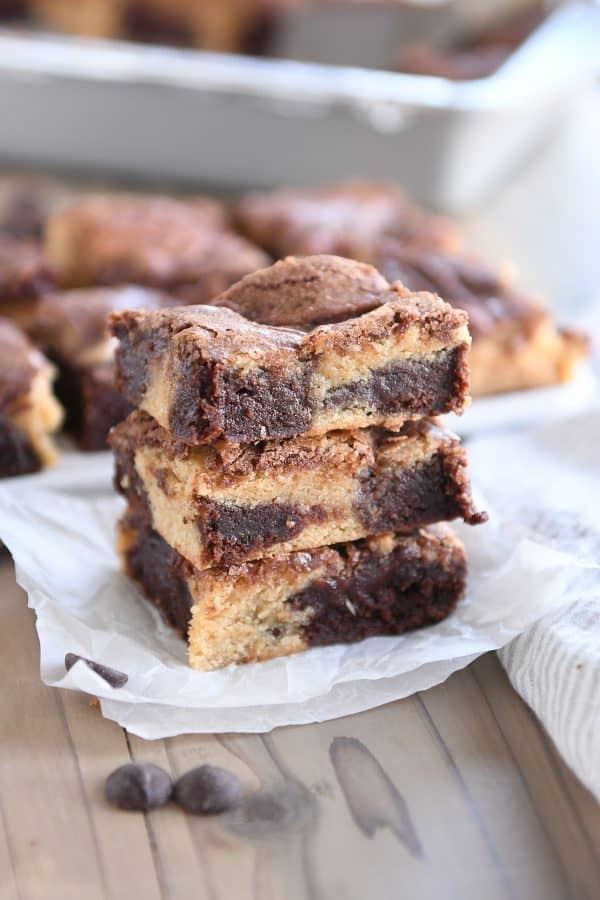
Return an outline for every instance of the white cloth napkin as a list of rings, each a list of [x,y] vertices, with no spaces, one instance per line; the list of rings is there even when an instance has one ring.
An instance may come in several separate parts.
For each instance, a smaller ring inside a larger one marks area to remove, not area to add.
[[[600,408],[592,413],[524,433],[478,437],[468,445],[472,476],[498,512],[530,527],[557,549],[573,552],[589,565],[578,586],[578,599],[567,608],[547,615],[501,650],[499,655],[513,685],[542,721],[565,760],[588,788],[600,798]]]

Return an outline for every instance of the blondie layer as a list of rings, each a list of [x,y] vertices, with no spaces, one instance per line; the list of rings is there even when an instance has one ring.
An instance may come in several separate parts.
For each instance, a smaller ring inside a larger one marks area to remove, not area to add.
[[[507,273],[494,268],[478,258],[407,247],[388,239],[381,244],[378,262],[382,272],[391,280],[399,279],[407,288],[416,291],[434,291],[454,306],[464,309],[469,315],[469,329],[473,339],[470,360],[472,394],[476,396],[550,385],[569,380],[577,365],[588,353],[588,341],[581,333],[557,328],[553,322],[546,304],[538,297],[519,289]]]
[[[199,306],[148,312],[127,311],[111,316],[112,331],[120,343],[117,353],[118,384],[132,404],[145,410],[176,438],[192,445],[222,438],[232,442],[245,442],[375,425],[397,428],[409,419],[463,410],[468,403],[468,353],[470,342],[466,315],[428,293],[410,293],[398,285],[391,286],[372,267],[334,257],[288,259],[246,278],[220,298],[221,306]],[[239,308],[256,307],[257,293],[302,320],[322,319],[327,304],[334,322],[304,331],[258,324],[225,307],[225,303]]]
[[[232,664],[254,662],[294,653],[316,646],[352,642],[374,636],[395,635],[443,620],[452,612],[465,590],[466,564],[463,546],[449,530],[440,526],[403,537],[391,534],[367,540],[264,558],[238,566],[222,566],[198,572],[151,529],[147,521],[130,510],[119,525],[119,547],[126,572],[138,582],[148,599],[157,605],[168,622],[187,640],[189,664],[195,669],[211,670]]]
[[[0,318],[0,477],[15,476],[34,472],[57,461],[51,434],[61,425],[62,410],[52,391],[52,383],[55,372],[54,368],[15,325],[8,320]]]
[[[372,262],[375,247],[384,234],[391,235],[405,242],[428,246],[455,248],[461,243],[457,227],[450,222],[425,210],[413,202],[400,187],[392,184],[355,180],[310,188],[284,189],[248,193],[240,198],[234,208],[234,218],[241,231],[276,258],[292,255],[331,254]]]
[[[107,318],[111,312],[126,309],[155,309],[173,302],[172,298],[160,292],[148,289],[130,286],[119,288],[94,288],[66,291],[49,295],[40,302],[34,330],[35,339],[59,368],[56,391],[66,410],[66,424],[84,450],[101,450],[106,448],[106,439],[111,427],[125,418],[133,407],[116,388],[114,360],[115,340],[107,333]]]
[[[342,542],[391,531],[408,532],[436,522],[462,518],[474,524],[486,518],[474,510],[467,474],[466,454],[453,434],[426,420],[406,424],[398,434],[377,428],[330,432],[326,435],[234,445],[221,441],[194,448],[176,441],[147,414],[136,411],[113,431],[110,441],[116,455],[116,486],[126,497],[131,507],[141,511],[157,532],[199,570],[222,564],[234,564],[266,555]]]
[[[225,212],[219,203],[209,197],[193,197],[185,200],[153,195],[108,194],[85,196],[63,205],[49,217],[46,228],[46,252],[61,286],[67,288],[131,283],[179,293],[183,302],[206,302],[246,274],[267,265],[269,260],[266,254],[226,227]]]

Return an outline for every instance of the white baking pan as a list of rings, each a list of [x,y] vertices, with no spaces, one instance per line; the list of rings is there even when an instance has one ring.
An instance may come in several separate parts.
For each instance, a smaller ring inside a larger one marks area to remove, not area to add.
[[[309,183],[356,174],[401,180],[421,201],[453,212],[479,205],[522,160],[559,128],[577,91],[600,67],[600,8],[582,2],[555,11],[493,76],[469,83],[362,68],[275,59],[262,59],[7,31],[0,32],[0,161],[59,167],[63,169],[169,179],[231,187]],[[447,10],[422,10],[437,33],[454,32],[469,20],[459,2]],[[286,37],[288,50],[300,54],[306,39]],[[390,34],[389,19],[386,27],[373,28],[370,47],[379,33]],[[333,52],[340,42],[339,38],[328,42]],[[345,34],[343,44],[347,53],[351,39]]]

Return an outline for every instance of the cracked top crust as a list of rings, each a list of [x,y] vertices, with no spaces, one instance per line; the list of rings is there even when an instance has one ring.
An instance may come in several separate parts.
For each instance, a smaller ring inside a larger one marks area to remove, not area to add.
[[[244,317],[266,325],[298,328],[309,332],[303,343],[318,350],[325,334],[329,340],[333,333],[341,339],[346,332],[345,324],[352,325],[353,336],[358,339],[364,333],[374,338],[377,320],[388,327],[391,311],[384,308],[393,303],[393,323],[396,329],[405,330],[418,321],[426,322],[430,336],[446,336],[453,330],[466,322],[466,317],[430,293],[413,293],[397,282],[391,285],[373,266],[334,256],[321,255],[310,257],[289,257],[266,269],[247,276],[214,301],[214,306],[230,308]],[[382,309],[379,316],[362,319],[363,314]]]
[[[185,334],[188,352],[206,353],[212,358],[234,360],[238,353],[256,361],[262,356],[276,354],[287,356],[294,350],[302,356],[321,353],[327,346],[337,350],[369,340],[383,339],[393,327],[395,333],[401,333],[418,324],[425,344],[429,340],[439,342],[450,340],[455,330],[466,327],[467,315],[429,293],[411,293],[398,283],[391,286],[373,267],[336,257],[318,256],[299,258],[290,257],[266,269],[248,275],[209,306],[203,305],[152,311],[127,311],[110,316],[111,332],[122,339],[129,331],[152,336],[154,352],[163,352],[172,336]],[[311,330],[300,331],[316,320],[330,324],[321,324]],[[251,312],[259,321],[252,321],[246,316]],[[263,324],[263,315],[269,324]]]

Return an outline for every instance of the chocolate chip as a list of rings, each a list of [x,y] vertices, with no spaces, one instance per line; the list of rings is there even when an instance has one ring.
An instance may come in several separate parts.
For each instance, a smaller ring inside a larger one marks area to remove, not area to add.
[[[174,794],[174,799],[186,812],[201,815],[220,813],[239,806],[244,796],[244,789],[242,783],[234,773],[217,766],[206,764],[189,771],[179,778],[175,785]]]
[[[150,811],[164,805],[170,800],[173,790],[173,783],[168,773],[158,766],[151,763],[135,764],[131,763],[121,766],[109,775],[105,783],[105,796],[110,804],[124,810]]]
[[[121,688],[128,682],[128,675],[118,670],[116,670],[74,653],[67,653],[65,657],[65,667],[68,672],[76,662],[81,660],[87,664],[89,668],[105,680],[112,688]]]

